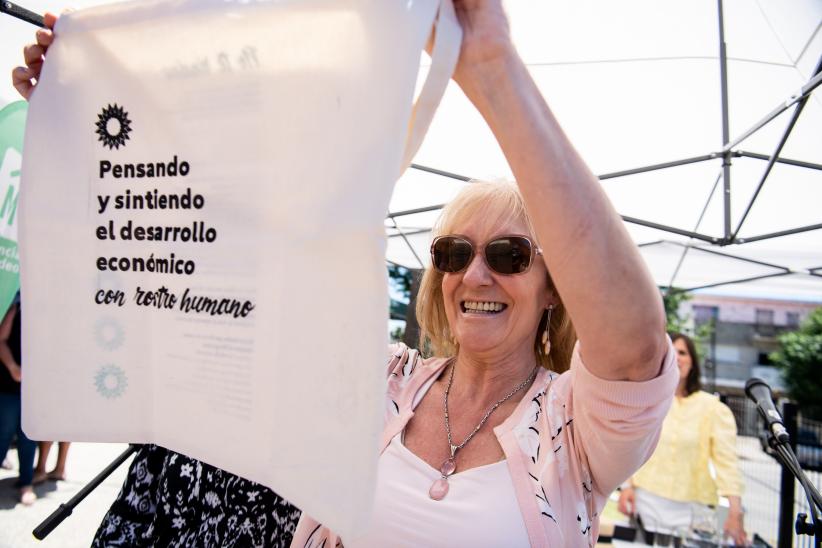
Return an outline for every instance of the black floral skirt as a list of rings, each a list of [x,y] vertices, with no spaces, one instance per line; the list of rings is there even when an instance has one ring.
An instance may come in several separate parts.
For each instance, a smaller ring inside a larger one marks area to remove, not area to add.
[[[135,456],[122,489],[101,524],[92,543],[92,547],[130,546],[163,547],[289,547],[301,512],[268,488],[185,456],[154,445],[143,445]]]

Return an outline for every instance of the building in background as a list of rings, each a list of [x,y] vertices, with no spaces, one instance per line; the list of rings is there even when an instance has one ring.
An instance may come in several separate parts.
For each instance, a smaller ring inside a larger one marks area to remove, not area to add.
[[[680,317],[691,318],[698,333],[699,327],[714,322],[715,328],[710,336],[703,340],[700,349],[703,356],[703,378],[709,391],[713,390],[734,392],[743,388],[746,380],[751,377],[762,378],[777,390],[783,386],[777,369],[771,365],[768,355],[778,348],[777,336],[786,331],[795,330],[820,303],[704,294],[694,294],[692,298],[682,303],[679,310]]]

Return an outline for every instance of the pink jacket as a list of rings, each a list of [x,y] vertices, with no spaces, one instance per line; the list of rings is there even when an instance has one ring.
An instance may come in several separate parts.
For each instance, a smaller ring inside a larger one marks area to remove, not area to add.
[[[651,455],[655,447],[678,380],[674,349],[670,345],[660,375],[646,382],[604,381],[588,371],[580,357],[578,343],[573,356],[570,370],[560,375],[541,368],[529,390],[511,415],[494,430],[506,458],[531,545],[559,547],[584,546],[593,547],[598,535],[599,514],[612,491],[635,472]],[[439,375],[447,361],[442,358],[421,359],[417,351],[398,344],[389,363],[385,419],[380,451],[384,451],[393,437],[402,431],[414,413],[412,403],[418,392],[432,376]],[[291,547],[310,548],[341,546],[342,542],[334,533],[304,514],[294,535]]]

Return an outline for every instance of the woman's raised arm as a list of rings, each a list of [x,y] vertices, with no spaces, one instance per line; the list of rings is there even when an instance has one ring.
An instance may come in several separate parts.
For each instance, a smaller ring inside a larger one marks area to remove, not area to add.
[[[511,42],[508,25],[500,0],[454,0],[465,33],[459,62],[454,78],[488,123],[504,153],[522,192],[550,273],[574,322],[586,366],[600,378],[616,380],[645,380],[658,375],[667,347],[665,336],[665,317],[660,295],[638,251],[596,177],[588,168],[562,130]]]

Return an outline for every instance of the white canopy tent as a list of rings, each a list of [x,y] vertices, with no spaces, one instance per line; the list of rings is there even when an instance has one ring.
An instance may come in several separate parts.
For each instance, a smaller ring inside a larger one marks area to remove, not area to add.
[[[645,1],[617,2],[587,0],[572,3],[509,1],[507,5],[517,45],[546,99],[622,214],[659,285],[686,288],[724,287],[726,291],[766,297],[822,301],[822,100],[811,92],[820,80],[814,77],[822,52],[822,2],[749,0]],[[430,227],[437,210],[415,212],[447,201],[464,183],[458,178],[498,176],[509,171],[489,131],[456,86],[451,86],[414,165],[398,184],[387,224],[390,233],[389,260],[417,269],[426,258]],[[723,135],[722,80],[727,77],[727,133]],[[723,74],[720,50],[720,9],[722,13],[727,66]],[[779,159],[761,185],[769,157],[778,152]],[[801,102],[804,106],[790,133],[785,132]],[[761,128],[744,140],[737,139],[762,124]],[[779,142],[787,133],[787,141],[779,152]]]
[[[815,75],[822,52],[822,0],[580,0],[573,2],[510,0],[506,3],[516,43],[546,99],[626,220],[658,284],[689,289],[712,287],[753,296],[822,301],[822,98],[812,91],[821,78]],[[448,201],[469,178],[497,178],[510,172],[488,128],[457,87],[451,84],[413,167],[401,178],[395,190],[386,224],[389,237],[388,260],[414,269],[427,262],[430,229],[440,205]],[[34,27],[2,16],[0,62],[6,68],[20,63],[20,48],[32,38]],[[23,5],[36,12],[62,9],[58,3],[33,0]],[[0,86],[0,106],[17,98],[8,80]],[[774,119],[743,140],[737,139],[775,113]],[[72,1],[76,9],[107,2],[96,0]],[[762,183],[771,155],[780,157]],[[724,70],[720,46],[720,27],[726,44]],[[802,109],[789,134],[785,131],[801,104]],[[727,81],[727,107],[723,108],[722,81]],[[659,169],[647,168],[662,164],[679,164]]]

